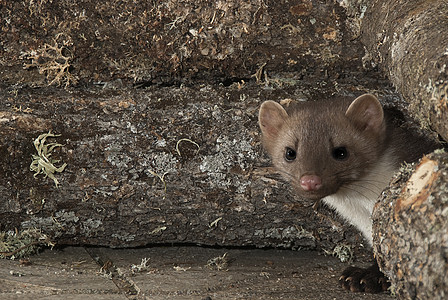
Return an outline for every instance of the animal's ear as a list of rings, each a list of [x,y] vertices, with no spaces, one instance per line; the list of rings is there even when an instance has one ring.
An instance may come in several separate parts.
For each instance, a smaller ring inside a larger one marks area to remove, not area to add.
[[[350,105],[347,110],[345,114],[359,129],[363,131],[367,131],[376,134],[381,134],[385,129],[384,114],[383,109],[378,99],[374,95],[368,94],[364,94],[355,99]]]
[[[264,137],[269,139],[273,139],[277,137],[280,130],[283,126],[288,116],[285,110],[281,105],[276,102],[272,101],[266,101],[260,106],[259,117],[259,125],[262,131]]]

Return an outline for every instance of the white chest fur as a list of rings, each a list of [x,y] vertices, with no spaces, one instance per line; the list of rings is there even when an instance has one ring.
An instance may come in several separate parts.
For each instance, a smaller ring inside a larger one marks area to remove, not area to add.
[[[334,209],[346,220],[362,232],[371,247],[373,241],[372,234],[372,222],[371,215],[376,202],[383,189],[388,185],[391,178],[397,170],[395,157],[389,152],[384,154],[373,168],[362,178],[355,182],[340,188],[336,193],[323,198],[324,203]]]

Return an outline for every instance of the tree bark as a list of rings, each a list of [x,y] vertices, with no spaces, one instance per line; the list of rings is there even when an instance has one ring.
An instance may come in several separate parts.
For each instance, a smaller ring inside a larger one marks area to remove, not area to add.
[[[261,67],[272,74],[290,72],[294,79],[306,77],[336,79],[347,73],[363,71],[360,62],[363,51],[362,43],[343,38],[348,34],[344,21],[344,11],[335,1],[300,1],[228,0],[224,1],[188,0],[148,1],[137,0],[115,1],[116,0],[74,2],[69,0],[55,1],[0,1],[1,40],[3,45],[0,49],[0,65],[5,69],[0,74],[0,80],[9,84],[27,84],[33,86],[45,86],[50,85],[73,86],[89,83],[108,83],[117,80],[141,85],[190,83],[199,80],[210,82],[248,81]]]
[[[409,1],[391,0],[387,1],[368,1],[368,6],[362,21],[361,41],[366,45],[367,52],[366,56],[371,64],[378,65],[388,77],[409,104],[409,110],[420,123],[438,132],[444,139],[448,141],[448,67],[448,37],[446,33],[448,29],[448,2],[427,0]]]
[[[367,67],[378,67],[391,81],[409,105],[405,109],[418,120],[421,125],[432,128],[446,140],[448,139],[447,72],[448,53],[446,47],[448,40],[446,33],[448,26],[448,3],[444,1],[405,1],[391,0],[385,1],[350,0],[341,2],[347,9],[349,28],[358,35],[367,49],[363,61]],[[374,252],[381,268],[392,281],[392,291],[403,299],[445,299],[448,293],[447,270],[447,251],[448,243],[446,213],[447,209],[446,178],[447,154],[439,152],[426,157],[417,167],[407,167],[392,181],[391,185],[383,194],[373,213]]]
[[[374,249],[380,267],[391,280],[393,291],[402,299],[446,299],[448,292],[448,281],[446,275],[448,271],[447,257],[448,241],[448,193],[446,187],[448,180],[448,153],[441,151],[436,152],[422,159],[417,165],[405,167],[401,173],[396,176],[374,209],[373,217]]]
[[[241,1],[237,0],[221,1],[86,1],[77,3],[61,1],[0,1],[0,78],[2,85],[0,100],[0,210],[1,230],[40,228],[59,243],[117,246],[138,246],[154,243],[199,243],[208,245],[298,247],[333,249],[336,244],[361,242],[358,234],[310,208],[314,203],[296,197],[272,170],[269,161],[261,150],[256,122],[258,106],[263,100],[289,98],[315,100],[334,94],[359,94],[367,90],[395,102],[398,95],[390,93],[388,81],[377,80],[382,75],[371,71],[379,65],[410,104],[412,114],[447,138],[446,75],[446,4],[441,1],[398,2],[344,1]],[[68,164],[63,171],[53,173],[61,185],[56,189],[54,180],[38,175],[34,179],[29,167],[38,151],[32,141],[50,131],[61,136],[49,137],[48,142],[63,144],[53,149],[56,167]],[[130,88],[130,82],[136,87],[151,87],[147,90]],[[231,87],[208,85],[219,82]],[[47,86],[62,86],[67,89],[55,89]],[[338,3],[346,6],[347,14]]]
[[[312,208],[314,202],[295,198],[290,189],[271,168],[269,160],[261,149],[257,121],[258,106],[263,98],[278,99],[286,94],[279,90],[266,90],[256,85],[241,87],[234,86],[218,88],[204,86],[198,90],[188,87],[137,89],[116,91],[102,88],[67,91],[53,88],[39,89],[22,89],[13,96],[5,90],[0,94],[0,210],[1,230],[38,228],[59,244],[84,244],[120,247],[145,245],[155,243],[188,243],[212,245],[333,249],[338,243],[359,244],[359,235]],[[47,138],[47,157],[60,160],[54,163],[55,168],[67,164],[62,172],[53,172],[59,184],[57,188],[54,180],[30,170],[30,165],[39,155],[34,140],[50,131],[57,136]],[[62,145],[50,150],[50,143],[58,143]]]
[[[303,247],[333,249],[337,243],[359,244],[360,238],[352,229],[313,210],[311,202],[295,198],[289,187],[277,179],[260,147],[256,121],[258,105],[265,99],[279,100],[283,98],[318,99],[339,93],[350,94],[375,90],[393,101],[397,96],[388,90],[388,82],[378,80],[379,74],[366,74],[361,63],[364,48],[359,41],[351,39],[350,29],[346,27],[344,10],[334,1],[218,1],[77,1],[0,1],[0,64],[1,98],[0,105],[1,159],[0,210],[1,230],[41,228],[59,243],[119,246],[137,246],[153,243],[198,243],[212,245]],[[48,138],[48,142],[63,144],[53,149],[56,168],[67,162],[65,170],[52,174],[61,184],[57,189],[52,179],[38,175],[34,179],[29,167],[37,153],[32,141],[51,130],[57,136]],[[218,87],[210,84],[222,83],[227,86],[236,81],[243,89]]]

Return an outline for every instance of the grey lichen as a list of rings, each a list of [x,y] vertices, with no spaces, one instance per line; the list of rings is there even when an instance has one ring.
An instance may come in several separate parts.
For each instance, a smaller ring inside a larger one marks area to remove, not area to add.
[[[115,136],[108,135],[101,138],[101,139],[109,144],[104,150],[105,157],[107,162],[114,166],[118,168],[129,168],[129,164],[133,161],[128,154],[124,145],[120,145],[119,141],[117,141]]]
[[[34,175],[35,179],[39,174],[45,174],[44,178],[48,177],[54,181],[56,187],[59,187],[59,182],[54,175],[56,171],[57,172],[62,172],[68,164],[64,163],[61,167],[56,167],[54,164],[59,162],[61,160],[54,159],[51,157],[53,149],[64,145],[57,143],[52,143],[46,144],[46,139],[49,137],[55,137],[61,135],[52,134],[50,130],[48,133],[42,134],[35,139],[33,143],[37,152],[37,155],[32,155],[32,162],[30,165],[30,170],[36,173]]]
[[[206,265],[209,269],[221,271],[222,270],[226,270],[228,266],[229,261],[227,257],[227,252],[222,255],[223,256],[218,256],[210,259],[208,260]]]
[[[81,225],[80,229],[82,233],[89,235],[95,234],[103,230],[102,225],[103,227],[103,223],[101,220],[89,218],[81,223]]]
[[[20,232],[16,231],[0,232],[0,258],[8,258],[14,260],[14,259],[29,256],[36,253],[41,245],[54,246],[47,235],[43,233],[38,229],[34,228],[30,228],[32,229],[27,229]]]
[[[148,176],[158,178],[162,183],[164,187],[164,192],[166,195],[167,189],[167,181],[165,176],[169,174],[172,175],[176,175],[178,171],[178,161],[172,154],[168,153],[161,153],[155,154],[151,153],[140,160],[141,165],[146,167],[144,171]]]
[[[149,269],[148,263],[150,259],[145,257],[141,259],[141,263],[138,265],[132,264],[131,267],[131,273],[134,274],[146,271]]]
[[[125,234],[115,233],[111,235],[111,237],[122,241],[129,242],[134,241],[136,236],[134,235],[136,234],[123,233]]]
[[[305,245],[308,247],[314,247],[316,240],[313,234],[302,227],[295,225],[296,226],[281,227],[279,228],[277,227],[261,229],[254,230],[254,236],[260,236],[265,239],[269,239],[278,240],[272,244],[274,246],[288,248],[295,248],[295,241],[302,240],[301,244]],[[305,244],[304,240],[308,241]]]
[[[21,223],[21,228],[26,229],[40,228],[44,232],[51,234],[52,238],[57,238],[64,234],[75,234],[78,227],[74,224],[79,224],[80,220],[73,211],[68,211],[63,210],[55,212],[53,216],[45,217],[34,217]]]
[[[351,262],[353,259],[353,251],[352,246],[344,244],[340,244],[335,247],[332,252],[326,251],[326,254],[329,254],[336,257],[342,262]]]
[[[210,183],[213,187],[226,188],[230,186],[237,186],[238,188],[237,193],[244,193],[247,187],[251,182],[247,179],[239,181],[237,176],[229,176],[228,171],[233,167],[238,166],[244,172],[250,167],[249,162],[254,160],[257,158],[257,154],[251,144],[251,138],[249,137],[245,138],[244,136],[239,139],[231,139],[226,136],[219,136],[216,141],[216,154],[207,156],[203,160],[199,167],[200,171],[208,173],[211,179]],[[238,179],[238,183],[234,181]]]

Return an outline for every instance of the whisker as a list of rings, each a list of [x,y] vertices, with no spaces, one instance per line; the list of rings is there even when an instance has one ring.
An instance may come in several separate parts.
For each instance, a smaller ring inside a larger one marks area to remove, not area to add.
[[[351,174],[344,174],[344,171],[341,171],[334,174],[333,175],[334,177],[338,177],[341,181],[352,182],[360,182],[373,183],[386,184],[389,182],[390,178],[386,178],[388,179],[384,181],[383,180],[379,180],[371,179],[363,177],[357,178],[353,178],[349,175]],[[382,173],[378,173],[379,175],[383,175]]]
[[[354,178],[353,179],[352,174],[345,174],[341,172],[340,172],[333,174],[333,176],[341,178],[341,179],[357,181],[364,181],[362,180],[369,181],[373,181],[384,182],[381,180],[370,179],[368,176],[360,176],[356,178]],[[386,176],[388,175],[383,175],[380,173],[378,173],[384,178],[388,177]],[[389,181],[389,178],[386,180]],[[377,176],[380,177],[379,175]]]
[[[379,196],[382,190],[387,186],[389,179],[385,180],[379,180],[368,178],[352,178],[351,174],[347,174],[347,170],[340,170],[332,175],[332,179],[337,178],[336,181],[342,183],[339,189],[350,191],[354,192],[367,199],[371,199],[373,197],[367,195],[371,194]],[[276,169],[277,172],[285,178],[288,182],[294,186],[300,186],[300,182],[299,178],[295,175],[287,171],[279,169]],[[377,175],[385,175],[380,172],[378,172]]]
[[[362,180],[358,181],[354,181],[357,183],[363,185],[363,184],[374,187],[380,189],[384,189],[388,184],[388,182],[376,181],[365,180]]]
[[[363,189],[372,193],[376,194],[380,195],[379,194],[382,190],[382,189],[376,186],[373,186],[377,188],[377,190],[376,190],[372,188],[367,187],[361,184],[352,183],[349,185],[354,186],[358,188]],[[344,187],[348,187],[346,186],[341,186]]]
[[[372,186],[377,188],[381,188],[383,186],[387,186],[388,182],[377,180],[366,180],[368,179],[352,180],[346,179],[344,180],[348,183],[347,184],[357,183],[359,185],[365,185]]]
[[[347,187],[348,186],[341,186],[340,189],[344,189],[352,191],[357,193],[368,200],[370,200],[370,198],[366,196],[366,195],[355,189]]]
[[[293,175],[287,172],[282,170],[277,169],[275,170],[281,174],[286,175],[288,177],[295,177]]]
[[[296,178],[297,177],[292,174],[282,170],[276,169],[277,172],[283,175],[289,179],[289,180],[295,184],[297,184],[298,183]]]
[[[391,174],[388,172],[376,171],[374,168],[373,170],[369,170],[368,173],[373,175],[384,176],[388,176]],[[336,174],[340,175],[339,174],[347,172],[349,170],[345,170],[343,169],[333,174],[337,175]],[[391,172],[394,173],[396,172]]]

